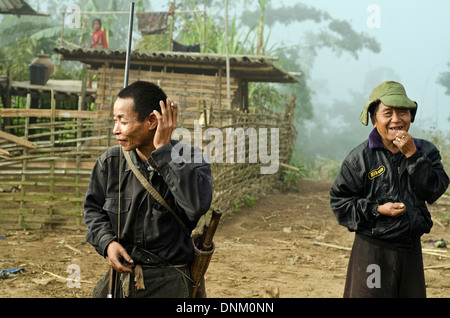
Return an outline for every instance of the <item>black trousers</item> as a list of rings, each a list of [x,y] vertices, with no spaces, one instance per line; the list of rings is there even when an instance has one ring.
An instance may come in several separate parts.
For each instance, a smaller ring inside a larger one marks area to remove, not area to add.
[[[425,279],[424,275],[422,253],[420,239],[417,240],[410,251],[400,251],[377,245],[362,238],[357,234],[355,238],[350,257],[347,274],[344,292],[344,297],[349,298],[363,297],[364,298],[399,298],[426,297]]]

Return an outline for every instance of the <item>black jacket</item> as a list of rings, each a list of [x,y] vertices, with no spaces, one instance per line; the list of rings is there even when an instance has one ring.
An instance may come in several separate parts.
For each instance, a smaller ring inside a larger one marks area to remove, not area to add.
[[[121,146],[116,146],[109,149],[97,159],[91,177],[84,204],[85,222],[88,228],[86,240],[95,247],[98,253],[106,257],[106,248],[111,241],[117,240],[119,172],[121,169],[120,232],[119,242],[130,252],[133,246],[137,246],[152,252],[165,261],[173,265],[178,264],[187,264],[193,257],[193,248],[190,237],[169,211],[158,203],[144,188],[129,167],[124,156],[119,157]],[[171,152],[176,140],[152,152],[153,166],[146,167],[139,158],[135,150],[130,152],[130,156],[141,173],[149,179],[154,187],[178,214],[190,231],[194,229],[200,217],[209,210],[212,198],[212,181],[210,165],[203,160],[199,163],[173,162],[171,158]],[[159,260],[153,259],[155,264]],[[194,150],[191,157],[194,159]]]
[[[418,151],[408,159],[402,153],[393,154],[382,145],[381,138],[378,132],[374,129],[367,140],[353,150],[344,160],[339,173],[330,191],[330,204],[339,224],[368,238],[391,245],[395,248],[410,248],[413,241],[425,233],[429,232],[432,226],[431,216],[427,208],[426,202],[430,204],[436,201],[446,190],[449,184],[449,179],[442,165],[440,153],[433,144],[425,140],[414,139]],[[406,206],[406,213],[396,218],[382,215],[376,215],[377,206],[387,202],[403,202]]]

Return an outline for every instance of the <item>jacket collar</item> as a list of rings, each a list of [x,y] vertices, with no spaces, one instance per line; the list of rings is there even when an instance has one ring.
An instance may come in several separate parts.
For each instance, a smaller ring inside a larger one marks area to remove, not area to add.
[[[141,169],[141,167],[144,167],[149,171],[157,170],[152,163],[152,159],[144,163],[139,157],[136,151],[136,149],[130,151],[130,156],[133,162],[138,169]],[[127,163],[125,171],[130,170],[131,170]]]
[[[381,137],[376,128],[374,128],[369,135],[369,148],[372,149],[386,149],[386,148],[383,143]],[[417,139],[413,138],[416,148],[419,149],[421,148],[421,144]]]

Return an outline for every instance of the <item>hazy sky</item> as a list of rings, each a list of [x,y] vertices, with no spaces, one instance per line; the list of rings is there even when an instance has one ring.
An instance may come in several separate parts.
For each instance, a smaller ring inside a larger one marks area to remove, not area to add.
[[[346,53],[339,57],[329,49],[322,49],[315,60],[309,75],[310,84],[317,92],[317,87],[321,88],[313,98],[313,102],[329,103],[334,100],[346,100],[350,89],[359,92],[365,92],[368,97],[372,88],[365,87],[365,80],[368,73],[383,67],[395,74],[396,79],[403,83],[410,98],[418,102],[419,106],[416,122],[426,127],[436,123],[439,129],[450,131],[450,96],[445,94],[445,89],[437,81],[439,73],[450,70],[447,65],[450,61],[450,0],[444,0],[320,0],[271,0],[273,7],[282,4],[289,6],[299,2],[328,12],[333,18],[348,20],[356,32],[363,32],[377,39],[381,46],[381,52],[377,54],[366,50],[360,52],[358,61]],[[306,28],[323,27],[312,23],[293,23],[287,27],[277,24],[273,26],[270,39],[273,43],[282,42],[286,45],[297,45],[302,43],[302,37]],[[164,11],[169,9],[169,0],[150,0],[152,11]],[[228,0],[230,11],[229,19],[235,14],[240,18],[239,10],[234,9],[236,4],[249,4],[246,0]],[[378,10],[379,24],[372,28],[367,25],[368,17],[373,17],[374,11],[367,11],[371,5]],[[355,120],[359,119],[359,114],[355,114]],[[127,11],[129,7],[122,9]],[[255,7],[257,2],[253,1]]]
[[[344,100],[349,89],[364,91],[364,81],[367,73],[379,67],[386,67],[391,69],[405,87],[408,96],[419,104],[419,110],[415,124],[428,125],[437,124],[439,129],[450,130],[450,96],[445,94],[445,89],[437,81],[438,74],[449,69],[447,65],[450,60],[450,43],[449,39],[450,29],[450,0],[432,0],[428,1],[410,0],[307,0],[300,2],[325,10],[334,18],[349,20],[356,31],[363,32],[376,38],[381,45],[381,52],[377,54],[366,50],[362,52],[357,60],[347,54],[337,57],[329,50],[322,50],[315,62],[310,78],[314,81],[326,83],[328,91],[315,97],[321,101],[337,99]],[[379,28],[369,28],[367,21],[375,11],[366,12],[370,4],[375,4],[379,11]],[[283,41],[297,42],[293,36],[294,32],[273,32],[273,37],[285,35]],[[279,2],[289,5],[298,1],[286,0]],[[367,97],[370,93],[371,87],[367,93]]]
[[[365,33],[377,39],[381,46],[381,52],[377,54],[367,50],[360,52],[358,60],[347,54],[338,57],[330,50],[321,50],[309,75],[313,87],[315,82],[326,85],[326,90],[315,95],[312,100],[323,102],[334,100],[345,100],[350,89],[360,92],[367,90],[367,99],[372,88],[364,87],[367,72],[381,68],[389,69],[404,86],[409,97],[420,105],[415,123],[426,127],[435,125],[442,130],[450,131],[450,95],[445,95],[445,88],[436,82],[439,74],[450,69],[447,65],[450,61],[450,1],[446,0],[325,0],[280,0],[271,2],[274,7],[281,3],[289,7],[298,2],[326,11],[334,18],[349,21],[355,31]],[[274,43],[281,42],[294,45],[301,43],[305,23],[293,23],[288,28],[276,23],[271,32],[270,40]],[[166,10],[167,1],[151,1],[153,10]],[[376,13],[373,8],[379,11],[379,25],[371,18]],[[228,0],[230,9],[238,0]],[[368,19],[373,23],[371,28],[368,24]],[[359,113],[355,115],[355,120],[359,120]],[[230,19],[234,12],[230,12]]]

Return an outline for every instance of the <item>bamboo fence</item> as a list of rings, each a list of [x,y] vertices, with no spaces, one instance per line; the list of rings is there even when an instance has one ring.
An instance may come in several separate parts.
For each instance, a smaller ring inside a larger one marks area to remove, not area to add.
[[[107,149],[116,144],[112,135],[112,107],[115,97],[121,88],[120,83],[123,78],[123,70],[101,68],[99,72],[96,105],[96,111],[84,111],[80,101],[77,111],[57,109],[53,97],[50,109],[30,109],[30,96],[28,96],[26,109],[0,109],[0,118],[16,118],[15,123],[5,127],[5,131],[14,132],[0,134],[0,222],[27,228],[65,226],[84,226],[83,203],[92,169],[96,159]],[[140,79],[158,83],[172,100],[177,100],[180,108],[178,122],[178,126],[194,131],[194,120],[199,120],[202,124],[202,131],[213,126],[223,131],[227,128],[255,128],[279,128],[279,162],[287,162],[295,134],[295,128],[292,123],[292,115],[295,104],[294,98],[287,106],[283,115],[271,112],[257,113],[241,112],[238,107],[240,96],[236,79],[232,81],[234,107],[229,109],[226,94],[226,85],[220,77],[132,70],[130,74],[130,82]],[[256,199],[262,195],[269,193],[280,183],[281,165],[277,173],[268,175],[261,174],[260,167],[267,165],[260,162],[250,163],[248,159],[249,151],[248,146],[244,149],[246,161],[242,163],[212,163],[214,193],[212,207],[228,211],[241,204],[249,197]],[[233,150],[238,157],[237,143]],[[210,141],[204,140],[203,147]]]
[[[0,204],[2,208],[0,214],[0,222],[20,224],[23,229],[41,226],[52,227],[66,223],[67,217],[74,217],[76,225],[83,225],[83,202],[92,168],[96,158],[105,150],[105,146],[111,145],[110,134],[111,118],[109,112],[56,109],[56,105],[52,90],[51,109],[30,109],[30,96],[27,97],[26,109],[0,109],[0,117],[5,118],[17,119],[15,124],[4,127],[6,131],[15,132],[11,133],[2,132],[0,140]],[[104,145],[96,145],[99,140],[105,140]],[[31,117],[35,120],[30,123]]]

